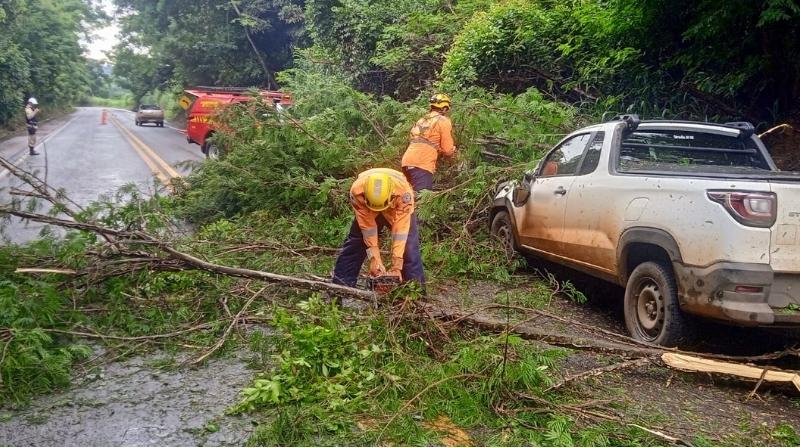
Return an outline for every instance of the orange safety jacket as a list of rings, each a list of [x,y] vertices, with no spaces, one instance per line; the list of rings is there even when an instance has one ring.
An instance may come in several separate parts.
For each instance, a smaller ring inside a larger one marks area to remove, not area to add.
[[[378,228],[376,220],[379,215],[383,216],[391,227],[392,239],[392,256],[396,259],[403,259],[406,243],[411,223],[411,217],[414,210],[414,192],[402,173],[395,170],[384,168],[376,168],[361,173],[350,189],[350,200],[353,208],[367,248],[378,248]],[[379,212],[371,210],[367,207],[364,192],[367,176],[376,172],[388,174],[394,180],[392,196],[389,208]]]
[[[455,151],[454,141],[452,135],[452,123],[450,118],[435,111],[431,111],[415,123],[410,134],[410,143],[402,159],[402,166],[420,168],[432,173],[436,172],[436,163],[439,154],[446,156],[452,156]]]

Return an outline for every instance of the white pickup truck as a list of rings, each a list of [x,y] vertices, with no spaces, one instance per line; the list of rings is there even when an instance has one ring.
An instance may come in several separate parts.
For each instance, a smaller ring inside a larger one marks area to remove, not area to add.
[[[635,339],[671,347],[692,341],[703,318],[741,326],[800,327],[800,173],[779,172],[750,123],[719,124],[673,121],[641,121],[633,114],[573,132],[552,149],[522,180],[498,184],[490,214],[491,232],[506,244],[506,248],[561,264],[625,287],[624,310],[627,329]]]

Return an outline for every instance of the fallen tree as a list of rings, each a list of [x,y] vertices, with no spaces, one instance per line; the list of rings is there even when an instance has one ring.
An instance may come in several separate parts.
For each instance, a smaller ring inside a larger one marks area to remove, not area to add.
[[[554,315],[543,310],[498,304],[485,306],[476,311],[465,311],[440,302],[419,301],[414,304],[427,315],[449,324],[460,324],[495,332],[511,331],[525,338],[571,349],[624,356],[630,358],[646,358],[667,353],[673,353],[722,360],[744,362],[763,362],[789,356],[800,357],[800,350],[793,348],[756,356],[738,356],[692,352],[658,346],[635,340],[627,336]],[[153,270],[165,269],[178,270],[198,269],[217,274],[262,281],[290,288],[323,292],[343,297],[358,299],[374,305],[380,298],[373,292],[335,284],[326,281],[296,277],[249,269],[221,265],[208,262],[190,254],[177,250],[171,245],[143,232],[113,229],[94,224],[71,221],[14,209],[10,207],[0,207],[0,212],[42,223],[114,237],[108,244],[136,246],[131,252],[115,250],[110,253],[117,255],[139,254],[139,258],[123,259],[123,262],[137,263],[145,259],[147,268]],[[512,325],[500,319],[494,319],[481,311],[506,308],[531,315],[557,320],[574,328],[580,328],[599,337],[585,338],[571,335],[541,332],[523,326],[531,318],[526,318]],[[103,251],[98,251],[98,258],[84,270],[77,271],[54,267],[19,268],[18,273],[57,273],[78,277],[99,274],[105,267],[118,264],[104,260],[109,256]]]
[[[70,209],[68,204],[75,204],[60,192],[56,191],[32,174],[24,171],[0,157],[0,163],[33,188],[39,198],[46,200],[72,219],[65,219],[24,210],[12,205],[0,206],[0,213],[63,228],[94,233],[105,240],[98,249],[86,254],[89,261],[85,268],[78,270],[57,266],[34,266],[18,268],[17,273],[66,275],[78,279],[85,278],[88,285],[108,278],[142,270],[165,271],[200,270],[215,274],[260,281],[286,288],[321,292],[332,296],[353,298],[375,306],[381,298],[372,292],[340,285],[316,278],[305,278],[213,263],[176,248],[176,244],[141,230],[118,229],[92,222],[81,222],[79,213]],[[746,363],[756,363],[774,360],[789,356],[800,357],[800,350],[795,348],[754,356],[734,356],[721,354],[697,353],[645,343],[626,336],[537,309],[498,304],[493,304],[466,311],[448,304],[431,300],[412,302],[417,315],[435,319],[447,325],[462,325],[499,333],[513,332],[524,338],[570,349],[623,356],[626,361],[566,378],[557,387],[587,377],[599,375],[610,371],[639,367],[669,354],[692,357],[698,359]],[[551,319],[586,332],[589,336],[540,331],[525,325],[535,317]],[[245,306],[231,321],[222,337],[195,361],[202,361],[222,345],[249,304],[263,289],[251,297]],[[488,312],[494,309],[505,309],[523,313],[525,317],[512,325],[507,321],[493,318]],[[777,372],[781,369],[765,366],[749,366],[741,364],[744,375],[737,375],[735,368],[715,372],[753,379],[752,370]],[[675,367],[669,361],[666,366]]]

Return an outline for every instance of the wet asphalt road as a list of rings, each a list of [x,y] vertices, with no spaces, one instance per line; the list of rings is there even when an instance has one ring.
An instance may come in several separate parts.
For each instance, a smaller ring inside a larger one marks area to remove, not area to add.
[[[203,155],[198,146],[187,142],[184,134],[177,129],[166,126],[162,128],[153,125],[135,126],[133,112],[117,109],[106,109],[106,123],[102,123],[103,107],[78,108],[67,116],[40,124],[37,146],[38,156],[27,156],[27,135],[21,134],[0,142],[0,156],[46,180],[53,188],[62,188],[70,198],[84,207],[102,195],[110,195],[124,185],[131,184],[144,193],[151,194],[158,189],[165,190],[170,178],[188,174],[192,165],[203,161]],[[2,226],[2,242],[22,243],[36,238],[45,226],[36,223],[26,223],[14,218]],[[14,198],[25,198],[14,191],[31,191],[30,187],[0,167],[0,203],[7,204]],[[50,207],[41,203],[36,210],[41,213],[47,212]]]

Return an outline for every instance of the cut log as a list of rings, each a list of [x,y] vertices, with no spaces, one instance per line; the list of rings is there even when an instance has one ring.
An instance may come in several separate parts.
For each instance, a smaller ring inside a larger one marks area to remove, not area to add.
[[[660,357],[664,363],[673,368],[684,371],[725,374],[757,381],[761,380],[771,382],[791,382],[800,392],[800,375],[798,372],[778,370],[766,367],[758,367],[737,363],[719,361],[675,353],[665,353]]]
[[[73,275],[77,274],[77,271],[70,269],[41,268],[40,268],[17,268],[14,273],[45,273],[62,274]]]

